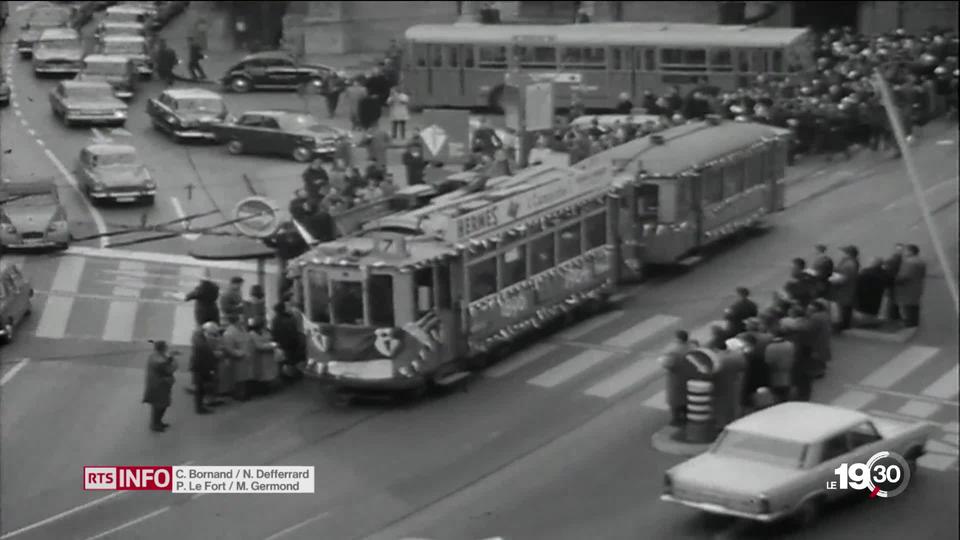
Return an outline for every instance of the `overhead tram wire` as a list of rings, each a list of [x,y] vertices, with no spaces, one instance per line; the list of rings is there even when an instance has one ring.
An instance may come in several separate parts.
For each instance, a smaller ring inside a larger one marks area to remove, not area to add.
[[[921,213],[953,301],[956,315],[960,318],[960,291],[948,257],[925,195],[906,137],[899,112],[887,82],[878,67],[875,71],[875,83],[878,88],[906,168],[908,178],[912,185],[916,201],[920,207]]]

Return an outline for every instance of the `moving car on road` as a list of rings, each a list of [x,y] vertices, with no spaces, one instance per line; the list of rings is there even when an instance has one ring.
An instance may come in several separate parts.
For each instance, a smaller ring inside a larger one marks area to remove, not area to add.
[[[88,55],[83,60],[83,67],[75,80],[82,81],[93,81],[106,82],[111,85],[115,96],[120,99],[129,99],[133,97],[137,85],[138,75],[131,59],[123,56],[109,55]]]
[[[153,204],[156,192],[156,184],[149,172],[138,156],[135,147],[127,145],[97,143],[84,147],[79,154],[75,172],[77,180],[86,196],[95,203],[107,200],[120,203],[143,202],[147,204]]]
[[[17,49],[23,59],[29,59],[32,55],[34,43],[39,37],[43,30],[53,28],[69,28],[73,25],[74,8],[64,5],[43,4],[32,8],[26,22],[22,27],[22,32],[18,38]]]
[[[11,90],[5,76],[2,66],[0,66],[0,107],[4,107],[9,105],[11,97]]]
[[[146,28],[142,23],[130,22],[118,22],[104,21],[100,23],[95,31],[95,36],[98,42],[107,37],[114,36],[138,36],[147,38],[148,34]]]
[[[70,241],[70,234],[65,207],[61,203],[56,185],[52,180],[38,180],[23,182],[13,182],[4,180],[0,185],[0,251],[15,248],[66,247]]]
[[[334,154],[338,140],[348,134],[336,128],[321,123],[311,115],[292,111],[276,110],[247,111],[237,119],[214,126],[214,131],[219,141],[227,143],[227,149],[231,154],[256,153],[281,155],[290,157],[299,162],[309,161],[318,156],[329,157]]]
[[[65,125],[70,126],[81,123],[92,124],[107,124],[119,126],[125,125],[128,111],[127,104],[114,96],[114,89],[108,82],[92,81],[61,81],[50,94],[50,102],[53,113],[61,119]]]
[[[83,65],[84,48],[79,34],[76,30],[69,28],[56,28],[43,30],[34,45],[32,63],[35,76],[51,74],[75,74],[79,72]]]
[[[925,444],[932,432],[932,425],[924,423],[910,424],[872,417],[859,411],[806,402],[788,402],[750,414],[728,425],[708,451],[674,467],[666,473],[663,500],[678,503],[710,513],[728,515],[755,521],[770,522],[789,517],[795,518],[803,524],[809,524],[817,518],[825,504],[849,492],[826,489],[827,482],[838,480],[835,471],[842,463],[866,463],[872,455],[882,451],[897,452],[906,459],[912,471],[925,450]]]
[[[143,24],[149,27],[150,15],[149,11],[141,7],[124,5],[115,5],[107,8],[102,21],[109,22],[133,22]]]
[[[177,140],[215,140],[214,126],[224,120],[227,115],[227,109],[221,95],[208,90],[195,88],[175,88],[165,90],[161,95],[148,101],[147,112],[155,129],[165,132]]]
[[[14,264],[0,268],[0,344],[8,343],[13,340],[16,327],[32,312],[32,299],[34,291],[30,282],[23,274],[20,268]]]
[[[299,64],[292,56],[285,52],[275,51],[255,53],[244,57],[240,62],[228,69],[221,82],[225,89],[240,93],[263,89],[288,89],[293,90],[305,87],[312,91],[317,92],[323,88],[325,79],[336,70],[328,66]]]
[[[145,37],[140,36],[105,36],[98,44],[97,50],[98,54],[124,56],[130,58],[133,62],[139,74],[144,78],[148,78],[152,77],[153,71],[153,60],[151,56],[149,45]]]

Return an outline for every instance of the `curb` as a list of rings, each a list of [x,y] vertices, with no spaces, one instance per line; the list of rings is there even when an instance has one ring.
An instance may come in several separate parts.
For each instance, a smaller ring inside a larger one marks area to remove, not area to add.
[[[705,452],[713,443],[702,444],[688,443],[676,439],[682,428],[674,426],[666,425],[655,432],[651,437],[651,443],[653,448],[663,453],[674,455],[691,457]]]
[[[883,341],[893,343],[905,343],[911,340],[918,331],[918,327],[912,328],[904,328],[894,332],[886,332],[878,330],[862,329],[849,329],[843,332],[845,335],[861,339]]]

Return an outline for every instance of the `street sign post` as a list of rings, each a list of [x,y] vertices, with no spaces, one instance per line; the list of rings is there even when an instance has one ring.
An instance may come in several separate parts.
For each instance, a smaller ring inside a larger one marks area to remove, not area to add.
[[[423,148],[425,155],[430,161],[448,164],[464,164],[469,158],[469,112],[460,110],[428,109],[423,111],[423,126],[420,131],[420,136],[423,142]]]
[[[234,227],[242,234],[255,238],[265,238],[274,234],[280,225],[280,212],[276,204],[271,200],[261,197],[249,197],[238,202],[234,209]]]

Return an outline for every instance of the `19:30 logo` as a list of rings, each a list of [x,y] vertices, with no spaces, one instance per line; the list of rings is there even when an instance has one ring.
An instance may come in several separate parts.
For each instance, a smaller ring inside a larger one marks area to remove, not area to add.
[[[827,489],[838,490],[846,490],[869,491],[870,497],[891,498],[897,496],[905,490],[911,478],[911,472],[908,462],[900,455],[886,450],[875,454],[865,463],[843,463],[833,471],[839,480],[827,482]]]

